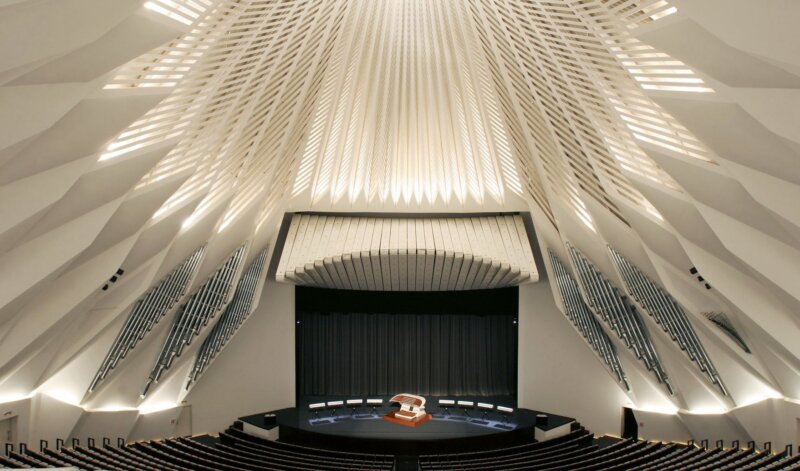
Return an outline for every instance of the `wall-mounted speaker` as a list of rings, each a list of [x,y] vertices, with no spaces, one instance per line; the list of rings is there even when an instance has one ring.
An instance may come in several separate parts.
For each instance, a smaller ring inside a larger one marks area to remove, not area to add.
[[[115,273],[116,274],[112,275],[107,283],[103,285],[101,289],[106,292],[111,284],[115,283],[124,272],[124,270],[120,268],[118,268]]]

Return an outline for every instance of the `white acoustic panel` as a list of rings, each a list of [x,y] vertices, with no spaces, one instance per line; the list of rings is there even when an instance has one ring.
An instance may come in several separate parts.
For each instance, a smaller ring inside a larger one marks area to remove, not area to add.
[[[520,215],[502,215],[467,217],[373,217],[326,214],[295,214],[292,219],[276,276],[277,280],[303,285],[338,289],[390,291],[446,291],[497,288],[538,281],[538,275],[524,224]]]

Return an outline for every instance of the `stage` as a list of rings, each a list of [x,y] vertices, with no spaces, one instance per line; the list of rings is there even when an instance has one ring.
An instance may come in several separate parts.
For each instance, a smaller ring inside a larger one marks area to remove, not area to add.
[[[308,404],[348,399],[336,397],[309,397],[300,401],[300,407],[273,411],[277,419],[277,435],[273,427],[266,425],[263,413],[240,418],[245,428],[256,434],[263,430],[262,436],[272,433],[282,441],[321,448],[379,453],[418,455],[428,453],[462,452],[511,446],[531,442],[536,435],[554,437],[559,431],[568,430],[575,419],[547,413],[547,423],[536,425],[537,415],[543,412],[526,409],[516,409],[510,414],[502,414],[494,410],[485,413],[478,409],[464,410],[454,406],[447,411],[438,407],[438,397],[427,397],[426,409],[433,418],[417,427],[407,427],[384,420],[382,416],[399,406],[387,404],[389,397],[382,397],[384,404],[374,410],[366,405],[353,409],[346,405],[336,410],[326,409],[315,413],[308,410]],[[460,397],[455,399],[500,405],[513,404],[508,398],[474,397]]]

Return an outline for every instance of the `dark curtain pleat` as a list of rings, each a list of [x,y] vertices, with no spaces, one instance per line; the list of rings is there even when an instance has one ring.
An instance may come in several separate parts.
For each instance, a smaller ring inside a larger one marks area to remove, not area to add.
[[[298,394],[318,396],[333,395],[390,395],[403,392],[440,396],[487,395],[515,395],[517,387],[517,332],[514,314],[429,314],[334,312],[308,312],[298,311],[297,338]]]

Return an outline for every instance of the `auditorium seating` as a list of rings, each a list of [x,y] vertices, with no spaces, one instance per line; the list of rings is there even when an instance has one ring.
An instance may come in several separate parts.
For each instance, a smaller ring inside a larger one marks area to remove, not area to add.
[[[59,451],[47,448],[38,452],[24,448],[0,457],[0,468],[48,468],[71,467],[90,470],[161,470],[174,471],[197,470],[211,471],[266,470],[308,471],[315,470],[393,470],[395,465],[394,456],[327,450],[268,440],[245,433],[238,422],[216,437],[206,436],[145,441],[128,444],[95,446],[93,442],[86,446],[62,447]],[[464,453],[423,455],[419,458],[420,470],[546,470],[562,471],[585,470],[751,470],[800,470],[800,455],[791,456],[788,451],[776,454],[751,448],[708,449],[691,444],[665,443],[605,437],[597,440],[588,430],[578,426],[571,433],[555,439],[490,450]]]
[[[787,452],[776,454],[770,452],[735,448],[724,450],[720,448],[709,450],[691,445],[643,441],[630,439],[618,440],[611,444],[604,446],[584,429],[580,428],[565,436],[551,440],[488,451],[466,453],[425,455],[420,457],[421,470],[460,470],[467,471],[490,470],[518,470],[541,469],[565,471],[582,470],[720,470],[800,470],[800,455],[790,457]]]
[[[0,468],[41,468],[76,467],[80,469],[127,470],[151,469],[156,470],[220,470],[227,471],[250,470],[276,470],[307,471],[323,469],[332,470],[392,470],[395,459],[389,455],[378,455],[338,452],[269,441],[249,435],[234,428],[220,434],[219,440],[212,437],[181,438],[139,442],[117,447],[105,446],[75,447],[58,450],[46,449],[41,452],[26,449],[0,458]]]
[[[324,450],[268,440],[250,435],[233,426],[220,434],[221,447],[232,450],[252,453],[266,457],[280,455],[295,460],[309,459],[317,466],[325,465],[327,469],[356,469],[365,467],[369,469],[391,469],[393,465],[393,455],[373,455]]]

